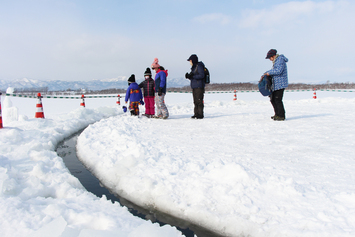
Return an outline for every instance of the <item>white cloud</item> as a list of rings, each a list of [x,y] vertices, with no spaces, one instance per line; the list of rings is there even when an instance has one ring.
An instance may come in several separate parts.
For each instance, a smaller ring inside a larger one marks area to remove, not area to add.
[[[341,1],[336,2],[334,1],[327,1],[323,2],[305,1],[303,2],[295,1],[290,2],[274,6],[268,9],[254,10],[247,10],[243,13],[243,17],[240,23],[240,27],[245,28],[255,28],[261,26],[274,26],[279,24],[283,24],[307,16],[311,16],[317,14],[327,14],[332,12],[336,10],[336,8],[341,6],[347,2]]]
[[[194,18],[193,20],[203,24],[207,23],[216,22],[221,24],[224,25],[228,24],[231,20],[231,17],[220,13],[212,13],[210,14],[205,14]]]

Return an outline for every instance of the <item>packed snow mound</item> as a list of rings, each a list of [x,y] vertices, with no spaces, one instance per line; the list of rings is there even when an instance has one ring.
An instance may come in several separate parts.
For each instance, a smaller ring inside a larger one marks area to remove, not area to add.
[[[100,198],[86,191],[79,181],[69,173],[62,160],[55,151],[56,144],[72,134],[99,120],[122,113],[116,106],[102,107],[102,100],[98,102],[97,109],[79,108],[79,103],[75,103],[76,109],[70,110],[67,100],[57,100],[45,102],[46,119],[34,119],[36,100],[15,98],[6,98],[4,112],[4,128],[0,129],[0,228],[2,237],[21,237],[25,236],[34,237],[52,236],[71,237],[87,236],[106,237],[111,236],[134,237],[142,236],[159,237],[182,236],[180,232],[170,226],[162,227],[134,216],[117,202],[113,203],[104,196]],[[17,109],[25,119],[15,120],[7,110]],[[48,107],[52,103],[56,104],[53,107],[54,115]],[[29,114],[22,114],[29,108],[33,108]],[[115,104],[114,98],[111,104]],[[92,102],[88,105],[93,106]]]
[[[124,187],[120,192],[151,208],[157,208],[199,223],[233,236],[243,233],[252,236],[355,236],[355,197],[353,167],[354,128],[353,124],[355,113],[353,109],[355,93],[317,92],[318,100],[313,100],[310,92],[285,93],[285,103],[287,120],[283,122],[269,121],[273,113],[269,100],[256,93],[240,93],[234,103],[232,94],[205,95],[205,120],[190,120],[193,109],[191,94],[167,94],[166,100],[171,116],[168,120],[153,120],[133,118],[123,115],[122,108],[116,105],[116,98],[86,99],[86,108],[80,108],[80,100],[42,99],[46,119],[34,119],[36,108],[36,99],[2,96],[3,127],[0,131],[0,220],[1,237],[41,236],[75,237],[80,236],[144,236],[165,237],[182,236],[175,228],[155,224],[136,218],[118,204],[95,196],[85,190],[76,178],[71,175],[61,159],[54,151],[56,145],[65,138],[93,123],[102,120],[86,130],[82,137],[81,147],[88,147],[96,154],[96,148],[105,147],[100,154],[100,159],[84,155],[88,163],[100,163],[98,168],[115,164],[106,171],[113,175],[106,179],[106,184],[115,188]],[[99,168],[96,173],[101,179],[106,177]],[[13,114],[5,110],[16,110],[18,114],[18,121]],[[129,184],[137,185],[143,194],[137,197],[140,191]],[[94,147],[90,148],[90,139]]]
[[[355,236],[355,177],[353,173],[354,161],[355,129],[353,125],[355,114],[353,108],[355,99],[335,98],[286,100],[297,94],[286,94],[285,104],[287,120],[282,122],[271,120],[272,108],[268,99],[228,101],[211,100],[212,96],[206,96],[205,105],[205,120],[190,120],[193,109],[192,103],[168,103],[170,115],[169,120],[162,120],[132,117],[126,114],[108,118],[89,126],[78,138],[77,148],[80,158],[101,181],[106,186],[118,194],[146,208],[156,209],[203,226],[227,236],[251,236],[255,237],[272,236]]]

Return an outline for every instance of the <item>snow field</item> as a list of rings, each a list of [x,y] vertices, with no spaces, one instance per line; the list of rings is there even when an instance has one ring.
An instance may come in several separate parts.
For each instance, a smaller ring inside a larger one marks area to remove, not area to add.
[[[287,92],[284,99],[287,120],[283,122],[270,120],[273,113],[269,100],[256,93],[238,95],[238,101],[232,101],[232,94],[205,95],[205,120],[190,120],[193,109],[191,94],[168,94],[166,98],[170,116],[168,120],[160,120],[132,117],[127,114],[111,117],[91,125],[79,136],[77,147],[80,158],[91,169],[104,185],[120,195],[144,207],[157,209],[219,232],[228,236],[355,236],[355,177],[353,173],[354,161],[354,138],[355,130],[353,126],[355,94],[327,92],[318,93],[318,100],[313,100],[310,93],[294,92]],[[240,98],[245,95],[246,101]]]
[[[111,116],[115,116],[123,111],[117,111],[117,106],[107,107],[102,106],[102,99],[94,109],[79,107],[79,99],[75,109],[68,108],[67,100],[49,100],[44,108],[46,119],[34,119],[36,99],[31,99],[2,97],[4,128],[0,130],[0,222],[1,236],[8,237],[21,237],[25,236],[36,237],[44,236],[61,237],[109,236],[132,237],[146,236],[150,237],[169,236],[183,236],[176,229],[169,226],[160,226],[133,216],[126,208],[107,200],[105,196],[99,198],[85,190],[78,180],[69,173],[62,160],[54,151],[57,144],[65,138],[84,128],[89,124]],[[53,103],[53,112],[48,108]]]
[[[42,99],[45,119],[34,119],[36,99],[31,99],[2,96],[2,114],[4,128],[0,130],[0,227],[3,236],[59,236],[63,237],[90,236],[182,236],[175,228],[167,226],[160,227],[132,216],[126,209],[103,198],[98,198],[86,191],[76,178],[72,176],[54,151],[57,144],[66,137],[97,121],[103,120],[84,131],[82,147],[90,146],[87,142],[94,136],[99,135],[95,140],[97,146],[105,148],[100,152],[92,148],[92,152],[100,154],[101,163],[93,156],[85,162],[109,167],[111,176],[105,183],[117,187],[116,192],[127,195],[135,201],[170,213],[234,236],[243,233],[253,236],[354,236],[355,223],[354,164],[354,136],[353,119],[354,93],[317,92],[318,99],[313,101],[311,92],[285,92],[286,122],[271,122],[272,109],[268,100],[257,93],[238,93],[238,101],[232,102],[233,94],[205,94],[206,120],[189,120],[192,113],[192,94],[168,94],[165,99],[172,117],[167,120],[136,119],[126,116],[116,104],[117,99],[86,99],[86,108],[80,108],[80,100],[62,99]],[[102,127],[101,123],[114,126],[109,129]],[[104,173],[97,168],[97,173],[101,179]],[[95,127],[103,132],[98,135]],[[86,136],[91,129],[92,136]],[[114,137],[118,141],[110,141]],[[110,167],[109,162],[116,165]]]

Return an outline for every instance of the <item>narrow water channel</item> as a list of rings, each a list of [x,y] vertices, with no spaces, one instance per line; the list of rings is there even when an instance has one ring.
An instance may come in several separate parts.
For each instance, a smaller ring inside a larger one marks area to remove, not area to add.
[[[113,202],[119,202],[122,206],[126,206],[133,215],[146,220],[150,220],[154,223],[159,223],[160,226],[167,224],[174,226],[187,237],[194,237],[195,235],[199,237],[219,237],[221,236],[208,230],[192,224],[185,221],[165,214],[150,210],[147,210],[132,203],[128,200],[113,194],[107,189],[101,185],[98,179],[88,171],[84,165],[78,160],[76,153],[76,142],[78,137],[82,131],[80,131],[58,144],[56,151],[58,156],[62,157],[65,164],[73,176],[77,177],[86,190],[101,198],[104,195]]]

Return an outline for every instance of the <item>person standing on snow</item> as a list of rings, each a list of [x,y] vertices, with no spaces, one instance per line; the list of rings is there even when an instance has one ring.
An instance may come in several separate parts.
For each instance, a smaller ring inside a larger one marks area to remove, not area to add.
[[[205,78],[204,70],[204,66],[203,62],[198,62],[198,58],[196,54],[193,54],[186,60],[189,61],[192,67],[191,68],[191,72],[185,74],[185,78],[190,80],[190,85],[192,89],[194,106],[194,115],[190,118],[195,119],[203,119],[204,117],[204,101],[203,103],[205,89],[205,85],[204,76]]]
[[[133,74],[129,77],[128,82],[128,84],[129,86],[126,92],[125,101],[126,104],[130,99],[129,109],[131,113],[131,115],[138,116],[139,114],[139,104],[145,105],[144,104],[144,102],[142,100],[143,98],[141,90],[138,85],[135,81],[135,75]]]
[[[138,85],[140,86],[138,87],[143,88],[143,92],[145,105],[145,116],[149,118],[151,118],[154,116],[155,112],[155,105],[154,107],[155,101],[154,102],[155,94],[155,85],[154,81],[151,76],[152,76],[150,68],[147,68],[144,74],[145,80]]]
[[[152,62],[151,68],[156,71],[155,80],[155,100],[157,109],[157,113],[155,117],[156,118],[162,119],[166,119],[169,117],[169,113],[164,100],[166,92],[167,84],[167,82],[168,70],[165,70],[164,67],[160,66],[157,58],[155,58],[153,64]]]
[[[287,64],[288,60],[283,54],[279,55],[276,49],[270,49],[267,54],[266,58],[273,62],[273,65],[272,69],[268,71],[263,74],[262,79],[266,75],[272,77],[272,86],[271,84],[272,93],[270,96],[270,100],[272,105],[274,109],[275,115],[270,118],[276,121],[283,121],[286,119],[285,115],[285,111],[283,103],[283,98],[284,90],[288,87],[288,83]]]

